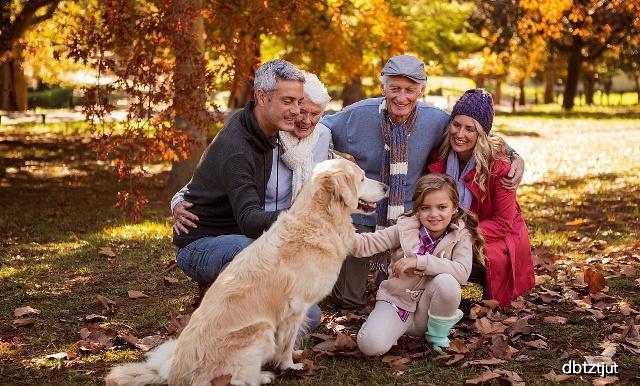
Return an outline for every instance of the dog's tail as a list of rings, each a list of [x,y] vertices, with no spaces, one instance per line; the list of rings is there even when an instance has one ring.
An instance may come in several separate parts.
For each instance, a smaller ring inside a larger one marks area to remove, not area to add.
[[[168,379],[173,357],[173,353],[177,340],[171,340],[162,344],[151,351],[146,355],[146,362],[129,363],[115,367],[108,374],[105,379],[107,386],[142,386],[150,384],[166,384]]]

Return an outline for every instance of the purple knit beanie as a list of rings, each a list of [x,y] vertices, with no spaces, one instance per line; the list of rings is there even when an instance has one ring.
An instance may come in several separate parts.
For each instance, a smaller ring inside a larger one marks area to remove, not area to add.
[[[479,88],[467,90],[458,100],[453,107],[450,115],[452,120],[456,115],[466,115],[476,120],[482,127],[487,134],[491,131],[494,114],[493,100],[491,94],[485,90]]]

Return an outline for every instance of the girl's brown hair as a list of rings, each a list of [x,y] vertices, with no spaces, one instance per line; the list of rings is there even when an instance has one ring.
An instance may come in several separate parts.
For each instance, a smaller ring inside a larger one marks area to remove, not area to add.
[[[459,195],[455,181],[451,176],[444,174],[429,174],[421,177],[417,182],[412,198],[413,208],[404,215],[408,216],[412,216],[416,214],[423,201],[425,196],[433,192],[442,190],[446,192],[451,200],[454,208],[458,208],[452,217],[451,223],[456,223],[460,220],[462,220],[472,235],[473,243],[473,256],[485,267],[484,238],[480,233],[478,227],[479,221],[477,216],[471,212],[459,206]]]

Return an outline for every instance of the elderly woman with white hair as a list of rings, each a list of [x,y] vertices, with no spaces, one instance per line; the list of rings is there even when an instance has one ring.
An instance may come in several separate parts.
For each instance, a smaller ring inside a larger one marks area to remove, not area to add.
[[[304,91],[304,99],[300,108],[300,114],[296,119],[294,132],[279,131],[278,136],[279,145],[274,150],[271,177],[268,182],[265,200],[265,210],[269,211],[285,209],[289,207],[297,195],[304,181],[308,179],[315,164],[329,158],[329,152],[331,140],[331,133],[326,127],[316,128],[317,124],[331,99],[325,87],[315,74],[304,72],[305,76]]]

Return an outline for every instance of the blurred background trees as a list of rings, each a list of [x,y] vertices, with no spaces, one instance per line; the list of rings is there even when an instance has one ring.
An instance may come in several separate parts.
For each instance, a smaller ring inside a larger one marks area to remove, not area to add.
[[[173,165],[166,191],[173,192],[187,181],[204,147],[227,110],[243,107],[252,97],[253,72],[259,63],[279,56],[317,74],[327,84],[334,100],[340,100],[343,106],[369,96],[379,95],[378,76],[385,61],[394,54],[413,53],[426,62],[428,76],[467,77],[477,86],[491,90],[497,103],[510,96],[513,106],[535,103],[560,103],[567,112],[578,102],[590,104],[598,91],[599,103],[610,103],[609,94],[625,89],[640,92],[640,3],[635,0],[474,0],[462,1],[430,0],[239,0],[235,1],[191,0],[5,0],[0,5],[0,78],[2,111],[22,111],[56,101],[52,107],[71,107],[84,102],[84,111],[100,140],[99,153],[117,154],[114,169],[120,177],[131,179],[131,189],[121,195],[121,204],[135,211],[145,202],[144,193],[136,187],[136,176],[146,173],[146,164],[163,160]],[[445,80],[433,88],[428,84],[428,93],[456,97],[464,90]],[[127,121],[115,123],[105,119],[117,108],[126,108]]]

